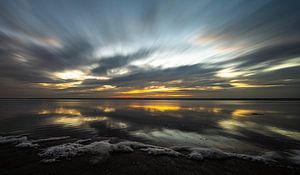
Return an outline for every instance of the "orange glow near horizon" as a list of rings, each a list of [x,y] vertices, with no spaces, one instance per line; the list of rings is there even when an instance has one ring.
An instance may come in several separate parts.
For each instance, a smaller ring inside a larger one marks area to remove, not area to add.
[[[130,95],[128,96],[119,96],[121,97],[126,98],[137,97],[135,96],[140,95],[143,97],[183,97],[192,96],[191,94],[187,94],[187,93],[183,91],[209,91],[220,90],[224,89],[223,87],[219,86],[205,86],[185,87],[175,87],[157,86],[149,86],[142,89],[135,89],[123,92],[119,92],[122,94]]]
[[[144,104],[140,104],[138,105],[131,105],[128,107],[133,108],[143,108],[145,110],[153,112],[157,111],[161,112],[170,111],[177,111],[181,109],[181,107],[176,105],[167,105],[161,104],[163,105],[157,104],[148,104],[142,105]]]
[[[140,94],[145,93],[160,92],[175,92],[180,90],[180,88],[172,87],[168,87],[170,88],[163,86],[148,86],[150,87],[146,87],[143,89],[138,89],[132,90],[125,92],[120,92],[123,94]]]

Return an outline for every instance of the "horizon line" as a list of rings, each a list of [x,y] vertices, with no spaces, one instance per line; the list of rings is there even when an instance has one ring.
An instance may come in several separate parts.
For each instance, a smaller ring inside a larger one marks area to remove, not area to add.
[[[113,97],[107,98],[103,97],[99,98],[95,98],[95,97],[90,98],[84,97],[86,98],[74,97],[61,98],[53,97],[0,97],[0,100],[18,99],[23,100],[21,99],[27,100],[25,99],[31,100],[29,99],[35,100],[33,99],[39,100],[46,99],[44,100],[50,99],[48,100],[55,99],[64,99],[69,100],[67,99],[73,100],[71,99],[78,100],[200,100],[198,101],[203,100],[201,101],[208,100],[256,100],[275,101],[300,101],[300,98],[111,98]]]

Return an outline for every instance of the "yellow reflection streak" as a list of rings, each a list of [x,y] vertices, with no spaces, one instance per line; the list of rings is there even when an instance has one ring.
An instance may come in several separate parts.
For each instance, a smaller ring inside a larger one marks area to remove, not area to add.
[[[89,122],[100,121],[104,121],[108,119],[109,118],[104,116],[94,117],[87,117],[80,116],[76,117],[59,117],[54,119],[56,120],[52,121],[57,124],[61,124],[73,126],[79,126],[85,123]]]
[[[220,126],[225,129],[231,130],[235,130],[239,128],[239,127],[246,128],[252,128],[256,127],[256,124],[252,122],[241,122],[237,120],[231,119],[227,119],[229,120],[222,120],[218,122],[219,126]]]
[[[232,112],[232,116],[233,118],[246,117],[251,115],[255,113],[256,113],[260,112],[258,110],[246,109],[237,109]]]
[[[97,106],[97,110],[98,109],[102,111],[107,113],[111,112],[115,112],[116,110],[116,109],[111,107],[107,107]]]
[[[214,113],[220,113],[222,110],[222,108],[212,108],[211,112],[212,111]]]
[[[77,110],[75,109],[68,109],[61,107],[60,108],[53,110],[55,111],[47,110],[43,110],[37,113],[41,115],[48,114],[59,114],[70,115],[74,115],[78,116],[82,114]]]
[[[147,110],[153,112],[158,111],[162,112],[167,111],[177,111],[181,109],[180,106],[164,105],[131,105],[128,107],[133,108],[144,108],[142,109]]]

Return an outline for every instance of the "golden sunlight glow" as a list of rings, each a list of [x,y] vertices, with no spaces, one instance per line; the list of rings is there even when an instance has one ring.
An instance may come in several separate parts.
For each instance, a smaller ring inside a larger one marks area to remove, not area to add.
[[[77,109],[72,109],[60,107],[61,108],[58,108],[52,111],[50,110],[43,110],[37,113],[42,115],[45,114],[57,114],[72,115],[79,116],[81,115],[80,111],[76,110]]]
[[[90,79],[103,80],[108,80],[111,78],[104,76],[95,76],[87,75],[83,77],[85,78],[83,79]]]
[[[181,107],[180,106],[172,105],[167,105],[161,104],[163,105],[157,104],[147,104],[145,105],[129,105],[130,108],[143,108],[143,109],[151,112],[155,112],[160,111],[158,112],[173,111],[177,111],[181,109]]]
[[[85,123],[97,121],[104,121],[108,119],[109,118],[104,116],[94,117],[89,117],[80,116],[76,117],[61,117],[55,118],[53,122],[57,124],[61,124],[73,126],[79,126]]]
[[[213,108],[210,110],[214,113],[220,113],[222,110],[222,108]]]
[[[233,119],[228,119],[230,120],[222,120],[218,122],[219,126],[220,126],[225,129],[230,130],[235,130],[241,127],[242,128],[252,128],[256,126],[256,124],[252,122],[241,122],[237,120]]]
[[[97,110],[98,109],[102,111],[107,113],[111,112],[115,112],[117,110],[115,108],[109,107],[97,106]]]
[[[143,94],[143,97],[188,97],[193,95],[187,94],[171,94],[167,93],[169,94],[150,94],[152,95]]]
[[[52,113],[48,110],[41,110],[43,111],[39,111],[38,114],[41,115],[46,115]]]
[[[175,87],[157,86],[149,86],[142,89],[136,89],[123,92],[120,93],[123,94],[127,94],[132,95],[137,94],[141,94],[145,95],[146,98],[148,92],[149,93],[153,93],[149,96],[158,97],[177,97],[192,96],[189,94],[184,94],[181,92],[186,91],[196,91],[203,90],[201,91],[212,90],[219,90],[224,89],[223,87],[219,86],[204,86],[186,87]],[[156,94],[158,93],[165,93],[163,94]],[[168,94],[165,94],[166,93]]]
[[[170,88],[163,86],[150,86],[148,87],[143,88],[145,89],[140,89],[132,90],[125,92],[121,92],[124,94],[136,94],[145,93],[160,92],[175,92],[181,89],[173,87],[171,87]]]
[[[71,71],[58,72],[53,74],[57,77],[57,78],[67,80],[71,79],[74,80],[83,80],[85,75],[85,73],[79,70],[69,70]]]
[[[258,110],[246,109],[237,109],[232,112],[232,117],[235,118],[243,117],[247,117],[255,113],[256,113],[260,112]]]
[[[245,83],[230,83],[231,86],[238,88],[250,88],[261,87],[263,86],[256,85],[252,85]]]
[[[104,85],[99,87],[88,89],[84,89],[77,91],[80,92],[92,92],[105,91],[117,88],[116,86],[108,85]]]
[[[60,83],[38,83],[38,85],[39,85],[46,88],[55,89],[65,89],[73,87],[77,87],[76,86],[81,84],[83,82],[81,81],[76,81],[76,82]]]
[[[108,85],[103,85],[103,86],[93,89],[95,91],[101,91],[105,90],[112,89],[116,88],[116,86]]]
[[[63,107],[56,109],[55,112],[57,114],[61,114],[76,115],[81,115],[81,114],[78,110],[74,109],[70,109],[62,108]]]
[[[235,71],[234,69],[230,68],[225,68],[227,69],[223,69],[219,71],[217,71],[219,72],[215,75],[222,78],[232,78],[240,76],[246,73],[247,72]]]
[[[89,71],[84,71],[86,72],[79,70],[66,70],[68,71],[58,72],[53,73],[55,79],[56,78],[66,80],[82,80],[91,79],[102,80],[106,80],[110,79],[110,77],[104,76],[97,76],[89,75]]]

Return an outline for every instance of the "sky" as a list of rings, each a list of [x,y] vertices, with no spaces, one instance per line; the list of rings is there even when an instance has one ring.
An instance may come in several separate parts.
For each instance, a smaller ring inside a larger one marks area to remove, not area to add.
[[[0,0],[0,98],[72,98],[101,98],[129,98],[133,97],[142,98],[286,98],[300,98],[300,1],[296,0],[229,0],[194,0],[46,0]]]

